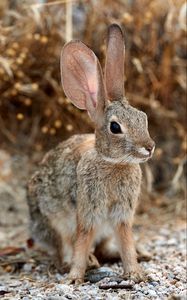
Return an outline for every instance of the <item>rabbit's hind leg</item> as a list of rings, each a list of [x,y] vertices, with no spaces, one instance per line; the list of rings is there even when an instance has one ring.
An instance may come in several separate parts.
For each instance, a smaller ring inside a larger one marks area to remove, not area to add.
[[[54,215],[50,222],[51,232],[53,235],[53,244],[56,250],[56,255],[55,260],[57,269],[62,273],[62,274],[67,273],[70,271],[70,265],[72,260],[73,246],[72,239],[73,241],[73,233],[70,231],[66,230],[66,223],[62,214],[60,213],[55,215]]]
[[[68,267],[67,263],[64,263],[63,242],[62,236],[61,235],[57,228],[54,227],[49,217],[42,214],[39,208],[40,207],[35,206],[33,207],[29,206],[30,212],[30,228],[31,236],[34,241],[39,247],[40,248],[44,249],[53,259],[55,265],[58,270],[63,273],[67,271]]]

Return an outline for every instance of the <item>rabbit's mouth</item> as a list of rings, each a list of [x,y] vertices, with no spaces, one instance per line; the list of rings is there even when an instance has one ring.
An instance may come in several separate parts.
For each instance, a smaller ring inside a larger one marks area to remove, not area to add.
[[[152,156],[154,149],[153,149],[150,151],[143,147],[136,148],[132,146],[128,148],[126,148],[126,154],[123,155],[119,157],[114,157],[102,155],[102,158],[106,161],[110,163],[117,164],[135,163],[140,164],[138,163],[143,163],[150,159]]]
[[[134,163],[143,163],[147,161],[152,157],[154,150],[154,148],[150,149],[152,150],[147,149],[144,147],[139,147],[141,148],[138,148],[134,149],[136,148],[131,149],[129,156],[128,154],[127,162]]]
[[[147,148],[143,147],[139,147],[141,148],[136,149],[136,156],[141,159],[146,160],[150,159],[152,156],[154,152],[155,147]]]

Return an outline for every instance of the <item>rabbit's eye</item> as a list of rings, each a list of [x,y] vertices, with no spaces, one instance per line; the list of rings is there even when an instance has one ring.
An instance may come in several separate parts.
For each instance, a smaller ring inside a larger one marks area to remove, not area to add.
[[[112,123],[111,121],[110,128],[110,129],[113,134],[117,134],[122,133],[120,125],[118,123],[113,121]]]

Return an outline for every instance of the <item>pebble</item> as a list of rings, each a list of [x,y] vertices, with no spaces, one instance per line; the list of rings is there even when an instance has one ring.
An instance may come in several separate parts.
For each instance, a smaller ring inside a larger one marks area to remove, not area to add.
[[[21,285],[23,284],[19,281],[17,279],[16,281],[14,280],[10,285],[10,287],[14,287],[15,288],[20,286]]]
[[[173,270],[174,275],[180,274],[181,270],[181,267],[175,267]]]
[[[23,270],[28,273],[31,272],[33,265],[29,263],[26,263],[25,265],[24,263]]]
[[[177,244],[177,240],[173,238],[174,239],[169,239],[167,242],[168,246],[173,246]]]
[[[160,280],[160,279],[156,274],[152,273],[148,274],[148,280],[156,282]]]
[[[158,285],[159,283],[155,281],[151,281],[153,282],[150,282],[150,285],[154,286],[154,287]]]
[[[3,285],[0,285],[0,291],[8,291],[8,287]]]
[[[65,284],[57,284],[56,289],[61,291],[65,294],[71,293],[72,291],[72,289],[69,285]]]
[[[66,299],[68,298],[57,295],[52,295],[54,296],[50,296],[46,299],[49,300],[68,300]]]
[[[157,293],[153,290],[149,290],[148,294],[152,297],[157,297]]]
[[[166,236],[166,237],[170,235],[170,231],[169,230],[165,228],[161,228],[159,232],[162,236]]]
[[[97,269],[90,270],[86,273],[85,278],[86,280],[92,282],[90,283],[94,283],[98,282],[104,278],[108,277],[112,277],[117,276],[116,272],[114,272],[111,268],[107,267],[101,267]]]
[[[62,274],[57,273],[56,275],[55,273],[55,277],[57,281],[59,281],[63,280],[64,276],[60,275]]]

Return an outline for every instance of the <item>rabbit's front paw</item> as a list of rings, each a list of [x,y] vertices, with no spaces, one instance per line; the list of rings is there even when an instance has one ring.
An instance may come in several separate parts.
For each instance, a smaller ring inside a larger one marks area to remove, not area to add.
[[[124,279],[128,280],[132,280],[136,283],[143,282],[141,281],[146,281],[146,276],[144,272],[139,268],[136,270],[131,271],[127,272],[124,272],[123,277]]]
[[[66,284],[77,284],[75,285],[82,284],[84,281],[84,276],[80,270],[72,270],[69,274],[66,280]]]
[[[84,281],[84,279],[82,278],[80,278],[72,276],[69,276],[65,279],[61,280],[61,283],[64,284],[70,285],[71,284],[79,285],[83,283]]]
[[[68,279],[66,280],[66,284],[70,284],[68,285],[72,284],[79,285],[83,283],[84,281],[84,279],[82,278],[80,278],[72,276],[68,276]]]

